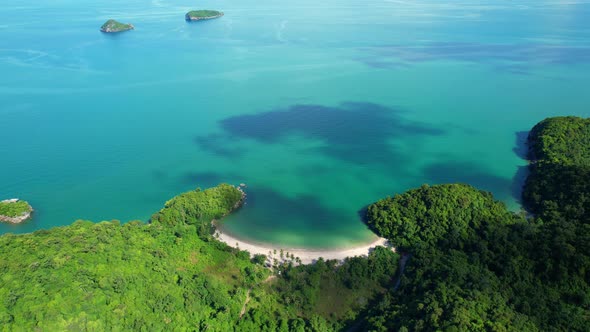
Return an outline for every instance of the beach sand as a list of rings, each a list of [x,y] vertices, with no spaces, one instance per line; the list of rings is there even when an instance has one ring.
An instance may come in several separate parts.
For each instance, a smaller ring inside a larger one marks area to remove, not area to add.
[[[245,242],[222,232],[218,229],[216,233],[216,238],[232,247],[248,251],[251,255],[260,254],[269,256],[269,252],[277,251],[277,254],[273,254],[271,258],[279,258],[278,252],[283,249],[284,254],[291,254],[300,259],[302,264],[309,264],[313,263],[321,257],[325,260],[342,260],[348,257],[363,256],[367,256],[372,248],[379,246],[389,247],[388,242],[385,238],[378,238],[369,244],[357,246],[349,248],[335,249],[308,249],[282,248],[279,246],[264,245]]]

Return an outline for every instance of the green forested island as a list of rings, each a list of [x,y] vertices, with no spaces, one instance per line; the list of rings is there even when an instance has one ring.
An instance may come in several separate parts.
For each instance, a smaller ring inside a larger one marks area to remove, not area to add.
[[[30,218],[33,211],[33,209],[29,203],[25,201],[17,199],[9,199],[0,201],[0,221],[8,222],[13,223],[19,223],[24,221]]]
[[[213,10],[192,10],[194,11],[189,11],[185,16],[186,21],[191,21],[204,20],[218,18],[224,15],[224,13],[219,11]]]
[[[216,241],[210,221],[220,218],[239,206],[244,198],[241,191],[229,185],[184,193],[167,202],[146,224],[137,221],[126,223],[77,221],[73,225],[21,235],[6,234],[0,237],[0,326],[8,330],[65,330],[88,331],[122,330],[298,331],[587,331],[590,314],[590,172],[590,123],[586,118],[562,117],[544,120],[531,130],[529,140],[531,163],[523,194],[524,205],[532,214],[510,212],[490,194],[465,184],[427,185],[378,201],[367,208],[367,224],[377,233],[389,239],[399,253],[379,247],[366,258],[350,258],[342,262],[320,260],[314,265],[300,265],[287,261],[272,269],[262,266],[264,260]]]
[[[103,32],[108,33],[112,33],[125,31],[134,29],[134,26],[131,24],[127,24],[121,23],[113,19],[110,19],[102,25],[100,29]]]

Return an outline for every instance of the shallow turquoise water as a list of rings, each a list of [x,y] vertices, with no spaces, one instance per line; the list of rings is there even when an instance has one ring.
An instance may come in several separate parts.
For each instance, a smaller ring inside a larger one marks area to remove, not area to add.
[[[426,183],[467,182],[492,192],[515,210],[525,163],[519,156],[525,131],[544,117],[569,114],[590,117],[590,27],[590,1],[435,1],[325,1],[319,6],[316,1],[203,1],[200,6],[225,11],[223,19],[189,24],[182,17],[191,5],[181,1],[48,1],[14,0],[0,12],[0,198],[18,197],[29,200],[36,209],[35,219],[23,225],[0,225],[0,232],[24,232],[68,224],[77,219],[102,220],[146,220],[176,193],[223,182],[248,184],[248,205],[223,223],[224,230],[247,240],[290,246],[333,247],[368,241],[372,235],[360,221],[358,211],[373,201]],[[97,28],[110,17],[135,24],[137,30],[113,36],[100,33]]]

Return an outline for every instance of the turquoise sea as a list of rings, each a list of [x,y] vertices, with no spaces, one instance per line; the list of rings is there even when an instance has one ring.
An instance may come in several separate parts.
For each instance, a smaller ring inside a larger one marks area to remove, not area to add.
[[[26,232],[69,224],[76,220],[146,220],[170,198],[183,191],[213,186],[221,182],[246,183],[249,196],[246,206],[223,222],[224,230],[242,239],[291,247],[337,247],[370,241],[372,236],[360,219],[359,210],[376,200],[427,183],[466,182],[492,192],[514,210],[519,210],[518,197],[526,163],[521,157],[526,131],[543,118],[558,115],[590,116],[590,0],[460,0],[454,1],[420,0],[257,1],[103,0],[13,0],[0,9],[0,198],[18,197],[30,201],[36,210],[35,219],[19,226],[0,224],[0,232]],[[226,12],[221,19],[187,24],[183,16],[189,9],[216,9]],[[98,29],[109,17],[134,24],[137,30],[114,35],[101,34]]]

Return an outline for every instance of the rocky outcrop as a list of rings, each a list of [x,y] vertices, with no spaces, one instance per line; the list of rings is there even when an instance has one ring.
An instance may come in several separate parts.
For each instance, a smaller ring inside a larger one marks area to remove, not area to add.
[[[135,29],[133,28],[135,27],[131,24],[124,24],[112,19],[110,19],[102,25],[100,31],[107,33],[113,33],[131,30]]]
[[[15,224],[21,223],[31,218],[33,211],[34,211],[30,204],[26,202],[15,198],[16,199],[11,199],[0,201],[0,203],[5,204],[13,204],[22,203],[26,204],[25,207],[25,211],[16,216],[10,215],[6,215],[0,214],[0,222],[7,222]]]
[[[212,15],[206,16],[201,16],[193,14],[195,12],[190,12],[185,15],[185,19],[188,21],[193,21],[206,20],[218,18],[223,16],[225,14],[222,12],[218,12]]]
[[[238,209],[243,205],[245,204],[246,198],[247,196],[245,192],[242,188],[245,188],[245,184],[241,184],[238,186],[236,186],[236,188],[241,194],[241,198],[234,206],[232,210],[230,213]]]

